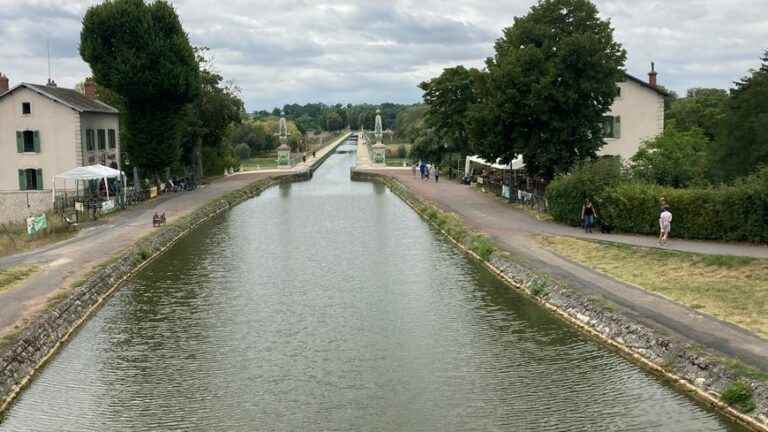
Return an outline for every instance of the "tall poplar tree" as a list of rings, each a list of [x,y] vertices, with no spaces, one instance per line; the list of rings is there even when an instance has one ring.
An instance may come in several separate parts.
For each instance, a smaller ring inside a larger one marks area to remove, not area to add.
[[[148,4],[143,0],[110,0],[90,8],[84,18],[81,34],[80,55],[90,66],[96,83],[118,94],[124,102],[126,150],[132,163],[152,174],[157,174],[176,163],[180,155],[180,121],[184,107],[195,100],[200,90],[200,74],[194,52],[173,7],[165,1],[156,1]]]

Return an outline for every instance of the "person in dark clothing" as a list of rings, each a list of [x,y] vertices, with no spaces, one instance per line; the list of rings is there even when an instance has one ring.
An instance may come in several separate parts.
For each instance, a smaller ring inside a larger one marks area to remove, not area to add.
[[[439,183],[439,175],[440,175],[439,171],[439,167],[435,166],[434,169],[434,175],[436,184],[438,181]]]
[[[585,232],[592,233],[592,227],[594,223],[594,219],[597,217],[597,213],[590,200],[588,198],[582,208],[581,216],[584,226]]]

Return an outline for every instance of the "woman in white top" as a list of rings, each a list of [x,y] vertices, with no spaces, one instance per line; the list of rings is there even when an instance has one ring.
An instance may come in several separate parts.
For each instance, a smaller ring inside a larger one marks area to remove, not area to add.
[[[667,242],[669,233],[671,228],[672,214],[669,209],[669,207],[664,207],[659,219],[660,230],[659,241],[659,245],[665,245]]]

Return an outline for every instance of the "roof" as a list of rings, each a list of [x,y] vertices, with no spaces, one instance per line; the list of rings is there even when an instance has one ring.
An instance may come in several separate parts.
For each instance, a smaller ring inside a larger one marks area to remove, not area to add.
[[[641,85],[642,86],[656,92],[660,95],[664,97],[670,96],[667,92],[658,87],[651,86],[648,82],[629,74],[625,72],[625,76],[628,81],[631,81]]]
[[[90,180],[106,178],[120,177],[124,172],[98,164],[95,165],[78,167],[57,175],[54,177],[59,179],[82,180]]]
[[[22,87],[26,88],[60,103],[78,112],[93,113],[120,114],[117,109],[100,101],[89,98],[75,90],[71,89],[26,83],[21,83],[0,96],[0,99]]]

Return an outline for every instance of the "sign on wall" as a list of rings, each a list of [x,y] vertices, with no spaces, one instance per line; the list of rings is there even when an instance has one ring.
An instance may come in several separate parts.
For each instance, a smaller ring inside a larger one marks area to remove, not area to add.
[[[28,235],[33,235],[48,228],[46,215],[42,214],[40,215],[28,217],[26,220],[27,224],[27,231]]]

